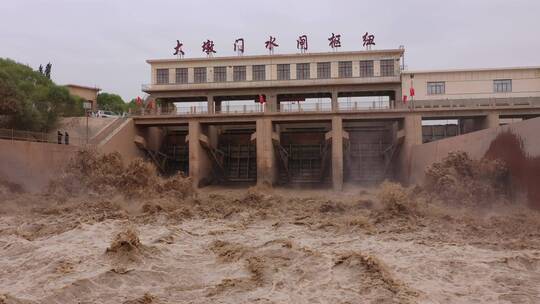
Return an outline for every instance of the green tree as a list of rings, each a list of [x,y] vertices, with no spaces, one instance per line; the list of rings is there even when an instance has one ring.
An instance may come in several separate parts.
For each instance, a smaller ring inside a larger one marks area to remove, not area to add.
[[[115,112],[120,113],[127,111],[128,106],[119,95],[110,93],[103,92],[98,95],[97,100],[98,108],[102,110],[106,110]]]
[[[132,98],[134,99],[131,99],[129,103],[127,105],[127,110],[131,110],[130,109],[133,111],[139,108],[139,106],[137,104],[137,98]]]
[[[45,69],[45,73],[44,71],[45,76],[49,79],[51,78],[51,74],[52,64],[50,62],[46,65]]]
[[[19,64],[12,60],[0,58],[0,128],[12,128],[36,131],[47,131],[55,128],[59,116],[76,116],[83,115],[82,105],[81,100],[70,95],[67,89],[56,85],[44,75],[36,71],[25,65]]]

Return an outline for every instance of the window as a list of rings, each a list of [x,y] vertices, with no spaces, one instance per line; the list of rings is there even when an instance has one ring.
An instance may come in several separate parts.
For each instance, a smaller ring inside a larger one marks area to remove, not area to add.
[[[266,80],[266,74],[265,65],[253,65],[252,68],[252,79],[255,81],[262,81]]]
[[[169,82],[169,70],[167,69],[157,69],[156,74],[156,80],[157,84],[168,84]]]
[[[384,60],[381,60],[380,62],[380,66],[381,76],[395,76],[395,63],[394,59],[388,59]]]
[[[176,83],[182,84],[187,83],[188,83],[188,69],[186,68],[177,68],[176,71]]]
[[[310,64],[308,63],[298,63],[300,64],[296,64],[296,78],[299,79],[309,79],[310,77]]]
[[[503,79],[501,80],[494,80],[493,83],[494,87],[494,91],[495,93],[512,92],[512,80],[510,79]]]
[[[234,66],[233,69],[233,80],[236,81],[245,81],[246,79],[246,66]]]
[[[203,83],[207,81],[206,71],[206,67],[198,67],[194,68],[194,82],[197,83]]]
[[[373,77],[374,75],[374,68],[373,61],[371,60],[367,61],[360,61],[360,77]]]
[[[445,82],[428,82],[427,85],[427,94],[430,95],[438,95],[445,94]]]
[[[352,77],[352,62],[350,61],[340,61],[338,64],[338,73],[339,77],[343,78],[347,78]]]
[[[321,62],[317,63],[317,78],[322,79],[327,79],[331,77],[331,66],[330,62]]]
[[[214,82],[226,82],[227,78],[227,74],[226,67],[214,67]]]
[[[288,64],[278,64],[277,67],[277,79],[280,80],[289,80],[290,78],[290,65]]]

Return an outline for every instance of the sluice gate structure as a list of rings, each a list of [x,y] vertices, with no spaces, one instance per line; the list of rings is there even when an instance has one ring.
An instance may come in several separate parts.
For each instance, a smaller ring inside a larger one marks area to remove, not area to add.
[[[133,122],[149,153],[163,157],[163,172],[170,174],[182,172],[192,178],[196,186],[215,184],[231,185],[238,184],[301,185],[342,189],[344,183],[371,184],[387,179],[407,180],[413,146],[497,126],[508,122],[540,116],[540,67],[520,68],[405,72],[402,65],[403,49],[386,50],[176,59],[147,60],[151,67],[151,83],[142,86],[153,102],[153,107],[145,107],[133,115]]]

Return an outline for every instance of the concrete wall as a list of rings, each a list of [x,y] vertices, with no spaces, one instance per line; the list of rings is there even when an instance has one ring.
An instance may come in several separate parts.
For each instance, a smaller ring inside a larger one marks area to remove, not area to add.
[[[129,162],[134,159],[144,156],[142,150],[138,148],[134,142],[135,136],[139,135],[139,132],[132,119],[128,119],[109,135],[98,147],[99,151],[106,153],[119,152],[122,156],[125,163]]]
[[[78,147],[70,145],[63,145],[22,141],[0,140],[0,177],[23,186],[25,190],[32,191],[39,191],[45,188],[51,179],[60,172],[74,155]]]
[[[82,143],[86,143],[86,117],[70,117],[68,118],[61,118],[58,126],[56,130],[52,130],[49,134],[54,138],[55,138],[57,130],[63,131],[67,131],[74,144],[78,142]],[[90,140],[103,131],[118,118],[106,118],[88,117],[88,135]],[[75,139],[81,139],[76,141]]]
[[[497,158],[504,160],[510,168],[513,179],[528,193],[530,203],[540,207],[540,151],[540,137],[537,133],[540,129],[540,117],[511,124],[470,133],[412,147],[409,181],[413,183],[421,183],[425,176],[425,170],[432,164],[441,160],[451,151],[465,151],[474,159],[480,159],[484,157]]]

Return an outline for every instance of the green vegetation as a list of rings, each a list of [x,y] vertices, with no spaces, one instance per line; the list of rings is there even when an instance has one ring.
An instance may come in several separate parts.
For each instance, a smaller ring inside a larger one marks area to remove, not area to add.
[[[47,76],[24,65],[17,63],[13,60],[0,58],[0,128],[11,128],[35,131],[46,131],[54,129],[59,117],[64,116],[80,116],[84,115],[84,111],[82,107],[82,101],[80,98],[70,95],[67,89],[61,86],[54,84]]]
[[[98,108],[101,110],[112,111],[118,113],[127,112],[128,106],[119,95],[103,92],[98,95],[97,100]]]

